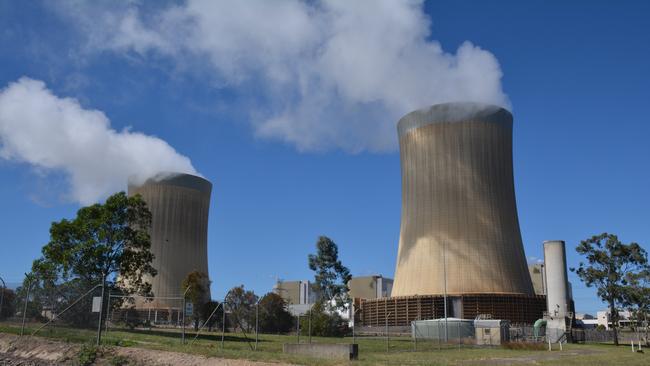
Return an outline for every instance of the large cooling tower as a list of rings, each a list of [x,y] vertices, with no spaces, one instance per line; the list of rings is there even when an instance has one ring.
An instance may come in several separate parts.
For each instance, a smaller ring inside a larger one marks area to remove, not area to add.
[[[409,113],[400,120],[398,126],[402,175],[402,212],[399,248],[392,296],[437,295],[445,291],[445,267],[446,271],[446,292],[451,295],[472,294],[534,294],[527,266],[519,228],[515,199],[512,162],[512,116],[507,110],[494,106],[471,103],[447,103]]]
[[[187,274],[195,270],[208,274],[207,251],[207,237],[209,205],[212,186],[210,182],[202,178],[187,174],[165,173],[148,180],[142,185],[129,184],[128,195],[140,194],[146,203],[152,214],[151,239],[151,250],[155,257],[153,265],[159,273],[152,279],[148,279],[152,284],[152,291],[156,297],[177,297],[182,294],[181,285]],[[179,307],[179,301],[160,299],[155,301],[153,307]]]

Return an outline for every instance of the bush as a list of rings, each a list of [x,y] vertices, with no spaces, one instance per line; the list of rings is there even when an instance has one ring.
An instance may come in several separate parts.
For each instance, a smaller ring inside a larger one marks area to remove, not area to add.
[[[95,345],[90,345],[84,344],[79,351],[77,358],[77,365],[83,366],[92,365],[95,361],[97,359],[98,349]]]
[[[346,321],[343,320],[337,313],[328,311],[322,303],[317,303],[312,306],[311,313],[311,336],[336,337],[343,337],[349,333],[349,329]],[[300,320],[301,334],[308,335],[309,329],[309,314],[308,314]]]

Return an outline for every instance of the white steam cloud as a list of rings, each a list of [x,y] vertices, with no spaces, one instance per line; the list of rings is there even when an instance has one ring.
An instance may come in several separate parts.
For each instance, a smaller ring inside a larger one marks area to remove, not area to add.
[[[382,151],[395,149],[396,143],[395,123],[404,113],[439,102],[470,101],[510,106],[501,86],[502,73],[498,61],[491,53],[468,42],[462,43],[454,53],[445,52],[437,41],[430,39],[430,20],[423,10],[422,1],[368,0],[273,1],[263,0],[189,0],[183,3],[155,10],[143,10],[138,3],[54,2],[60,14],[79,26],[86,41],[84,50],[92,52],[112,51],[142,57],[164,57],[175,61],[178,70],[193,69],[199,64],[212,75],[214,84],[252,93],[257,101],[262,94],[265,104],[245,106],[252,110],[251,121],[257,136],[280,140],[294,145],[300,150],[321,150],[340,148],[349,151]]]
[[[169,144],[158,138],[126,130],[119,132],[111,129],[109,119],[100,111],[83,108],[76,99],[58,97],[48,90],[44,82],[24,77],[0,90],[0,158],[27,163],[40,169],[64,172],[69,179],[70,187],[69,198],[83,204],[89,204],[126,187],[127,179],[133,176],[136,182],[141,182],[159,172],[170,171],[197,174],[188,158],[177,153]]]

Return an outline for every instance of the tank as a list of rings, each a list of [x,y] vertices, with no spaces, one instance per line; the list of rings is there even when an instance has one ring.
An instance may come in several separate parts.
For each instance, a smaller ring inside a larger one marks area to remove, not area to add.
[[[544,249],[544,255],[547,290],[547,307],[549,316],[553,318],[564,318],[567,314],[569,310],[569,293],[567,273],[565,245],[564,241],[555,240],[553,241],[544,241],[543,245]]]
[[[179,306],[179,300],[161,299],[165,297],[178,297],[182,295],[182,282],[189,273],[196,270],[208,274],[207,244],[208,218],[212,185],[208,180],[194,175],[175,173],[162,173],[141,184],[129,183],[128,196],[140,194],[151,212],[152,220],[150,231],[151,239],[151,250],[155,257],[152,264],[159,271],[155,277],[146,279],[152,284],[152,290],[156,299],[150,306],[161,308]],[[210,298],[209,292],[206,297]]]
[[[474,103],[445,103],[412,112],[404,116],[398,123],[402,182],[402,207],[399,245],[392,296],[435,295],[446,293],[450,295],[473,294],[534,294],[522,244],[516,206],[512,160],[512,133],[513,119],[510,112],[497,106]]]

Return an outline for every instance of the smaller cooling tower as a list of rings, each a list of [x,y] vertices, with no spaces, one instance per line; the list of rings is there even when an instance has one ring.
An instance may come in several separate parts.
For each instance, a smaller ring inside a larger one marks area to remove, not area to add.
[[[208,275],[207,245],[208,217],[212,184],[204,178],[187,174],[173,173],[162,173],[140,185],[129,182],[128,192],[129,196],[140,194],[151,212],[152,220],[150,232],[151,238],[151,250],[154,255],[153,267],[159,272],[154,278],[149,278],[155,297],[177,297],[182,295],[181,285],[188,273],[197,270]],[[179,308],[179,300],[157,299],[151,306],[158,308]]]

